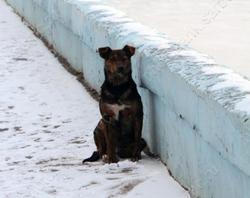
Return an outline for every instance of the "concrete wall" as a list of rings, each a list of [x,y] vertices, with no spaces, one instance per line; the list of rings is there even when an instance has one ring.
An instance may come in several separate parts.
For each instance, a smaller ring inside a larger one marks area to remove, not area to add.
[[[6,0],[9,4],[46,38],[76,69],[83,72],[85,77],[92,87],[98,90],[103,80],[103,61],[96,52],[97,47],[110,46],[114,48],[120,48],[129,43],[137,47],[137,53],[133,58],[133,72],[134,78],[138,85],[143,99],[145,116],[143,134],[154,152],[160,155],[161,159],[167,164],[173,175],[178,181],[189,189],[193,197],[210,198],[250,198],[250,82],[230,70],[217,65],[212,59],[189,48],[172,42],[166,35],[156,32],[133,21],[120,12],[110,8],[90,1],[68,0]]]

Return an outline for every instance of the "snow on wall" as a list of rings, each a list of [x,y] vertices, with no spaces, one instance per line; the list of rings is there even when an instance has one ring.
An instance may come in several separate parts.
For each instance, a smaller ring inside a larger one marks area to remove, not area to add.
[[[229,69],[217,65],[212,59],[189,48],[173,42],[165,35],[137,23],[121,12],[92,0],[5,0],[10,4],[52,44],[76,69],[83,72],[86,80],[98,91],[103,79],[103,61],[96,52],[97,47],[110,46],[114,48],[120,48],[127,44],[137,46],[137,51],[133,59],[133,75],[140,89],[144,104],[145,119],[143,133],[153,151],[159,154],[177,180],[189,189],[194,197],[213,198],[249,198],[250,192],[250,82]]]

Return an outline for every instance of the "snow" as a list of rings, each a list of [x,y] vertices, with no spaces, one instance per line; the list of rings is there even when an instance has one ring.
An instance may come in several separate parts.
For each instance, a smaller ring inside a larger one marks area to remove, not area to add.
[[[81,164],[82,159],[90,155],[95,148],[92,136],[92,132],[100,117],[98,107],[98,103],[93,100],[79,82],[63,68],[57,60],[21,21],[2,0],[0,4],[0,120],[0,197],[6,198],[31,197],[39,197],[43,198],[52,197],[93,197],[97,198],[112,197],[153,197],[188,198],[189,194],[169,175],[167,169],[159,160],[150,158],[144,155],[142,160],[136,163],[127,160],[121,161],[117,164],[104,164],[100,162],[85,165]]]

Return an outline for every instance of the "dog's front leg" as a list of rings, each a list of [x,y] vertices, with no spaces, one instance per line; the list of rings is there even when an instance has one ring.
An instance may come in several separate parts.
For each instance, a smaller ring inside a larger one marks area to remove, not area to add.
[[[114,122],[108,122],[107,124],[106,122],[107,130],[105,137],[107,148],[107,159],[103,159],[108,163],[117,163],[118,161],[117,157],[116,156],[117,139],[116,135],[117,131],[117,124]]]
[[[142,118],[140,118],[136,117],[134,121],[134,126],[133,124],[134,132],[134,146],[131,160],[134,161],[139,161],[137,160],[141,159],[141,153],[140,144],[142,129],[143,122]]]

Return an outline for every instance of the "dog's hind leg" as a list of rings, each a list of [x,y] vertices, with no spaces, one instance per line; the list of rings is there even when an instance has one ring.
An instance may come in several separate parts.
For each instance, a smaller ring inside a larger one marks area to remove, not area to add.
[[[141,137],[139,145],[140,149],[140,151],[143,151],[147,146],[147,145],[146,141],[142,138]]]
[[[150,150],[146,142],[143,138],[141,138],[140,143],[140,149],[141,153],[142,151],[147,155],[150,157],[154,158],[158,156],[154,154],[150,151]]]
[[[82,163],[88,162],[92,162],[97,161],[104,155],[106,154],[106,146],[105,137],[104,132],[105,134],[106,127],[102,120],[98,123],[98,124],[94,131],[94,139],[97,149],[97,151],[94,151],[91,157],[84,159]]]

